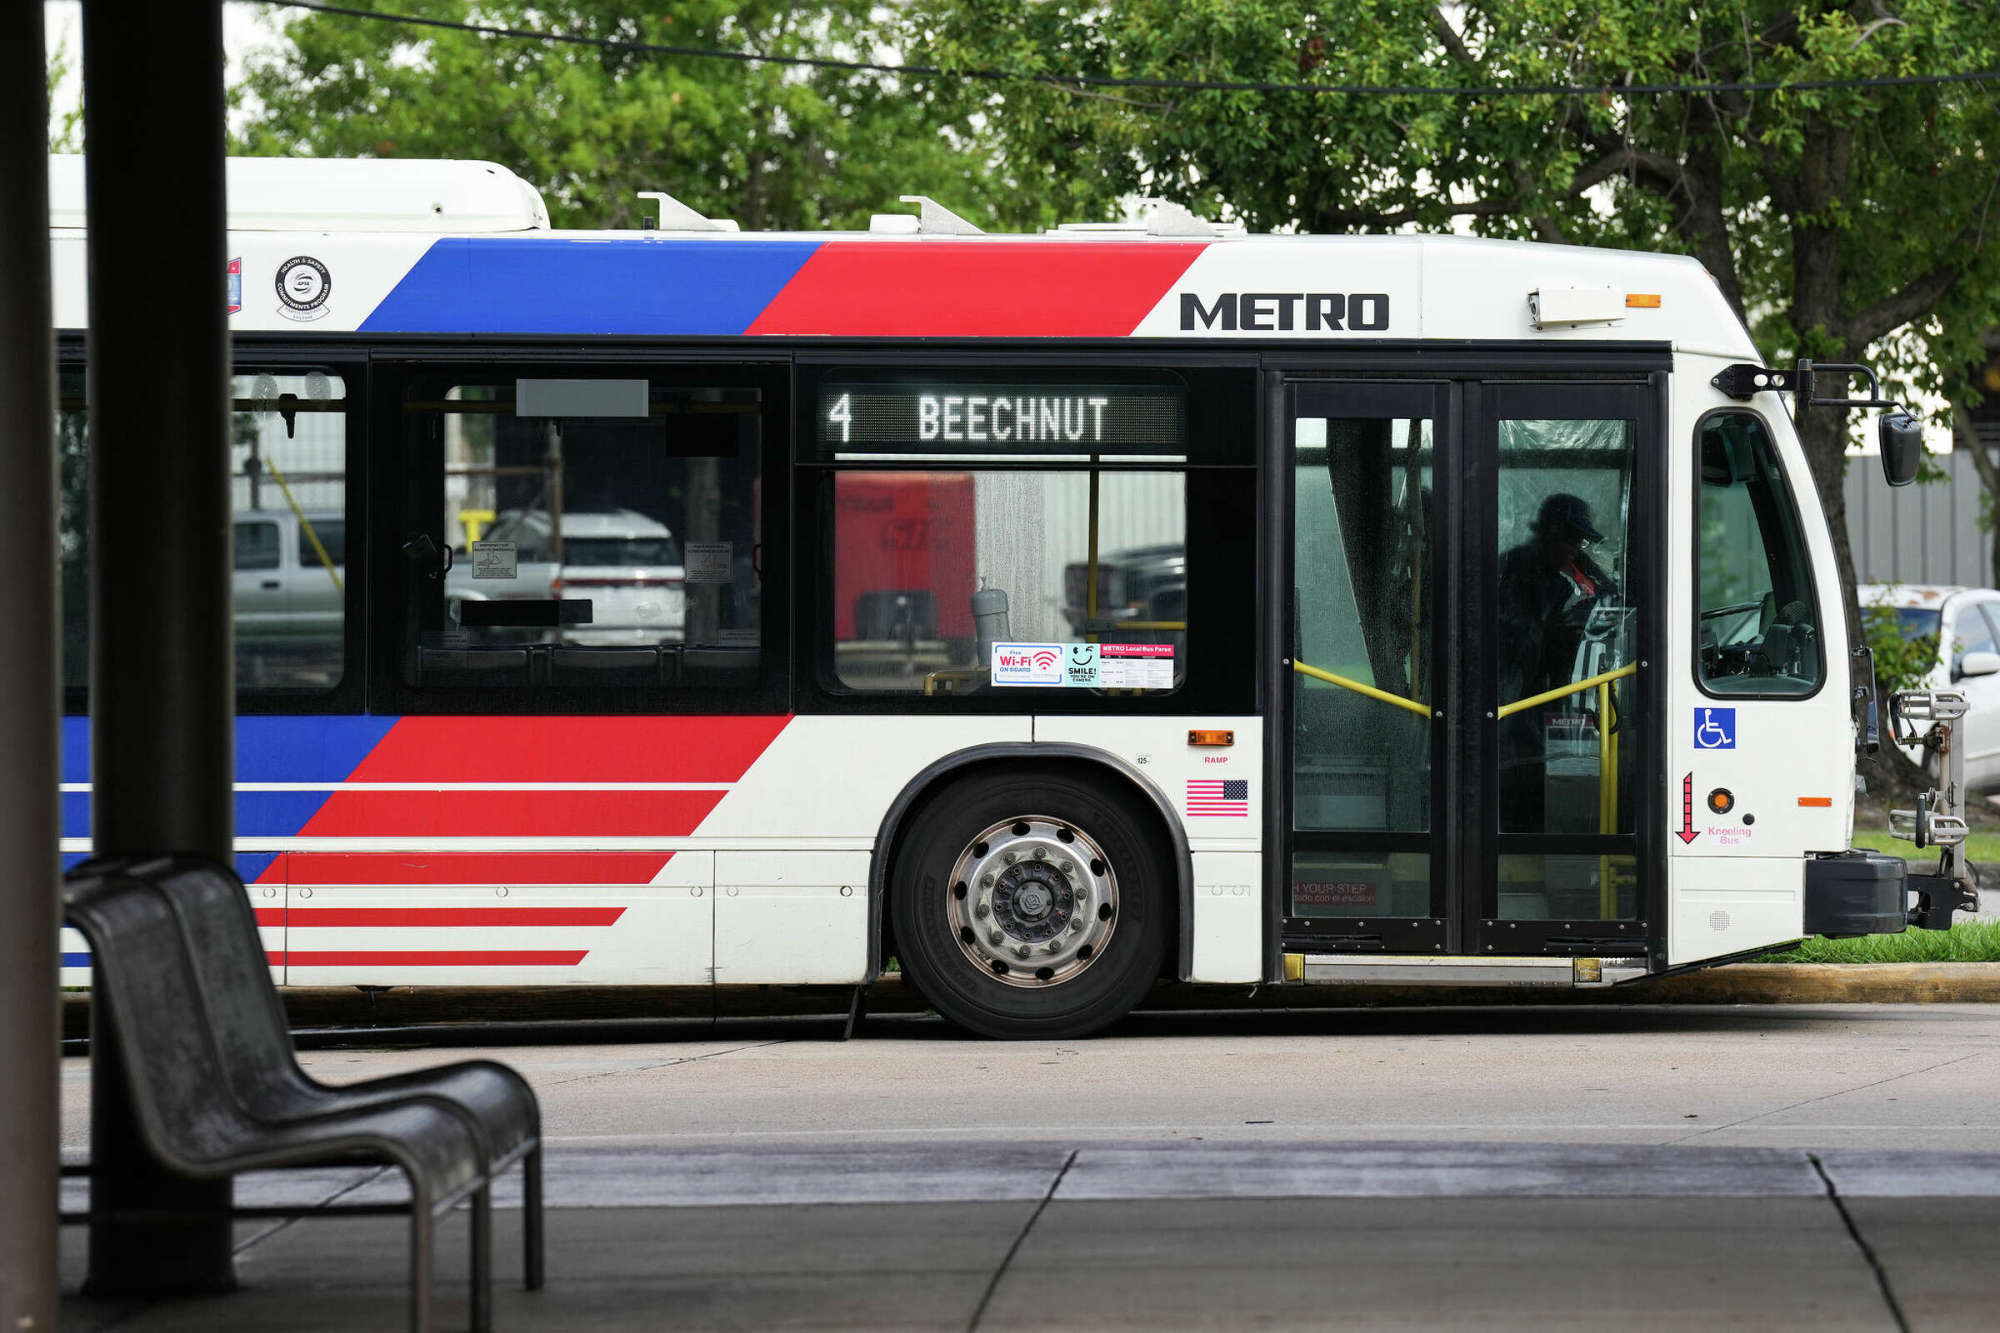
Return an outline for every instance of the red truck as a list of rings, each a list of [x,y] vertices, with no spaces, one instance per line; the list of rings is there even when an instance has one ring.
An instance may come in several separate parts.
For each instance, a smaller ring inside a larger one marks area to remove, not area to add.
[[[969,598],[976,589],[973,476],[968,473],[915,472],[849,473],[838,475],[835,487],[835,592],[836,638],[841,641],[944,642],[953,663],[970,662],[975,634]]]

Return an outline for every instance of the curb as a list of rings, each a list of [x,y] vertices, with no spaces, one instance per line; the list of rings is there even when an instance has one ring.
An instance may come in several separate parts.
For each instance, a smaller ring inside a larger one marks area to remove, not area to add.
[[[1728,1005],[1827,1005],[1849,1003],[2000,1003],[2000,963],[1836,964],[1738,964],[1608,987],[1483,987],[1320,984],[1277,987],[1160,985],[1141,1007],[1142,1012],[1285,1011],[1396,1007]],[[713,1021],[724,1018],[845,1018],[854,995],[851,987],[799,986],[699,988],[546,986],[538,987],[404,987],[364,990],[351,987],[283,988],[280,993],[293,1028],[399,1028],[497,1023],[567,1023],[608,1020]],[[913,1015],[928,1012],[922,998],[893,973],[868,986],[861,1008],[866,1015]],[[90,995],[72,991],[63,996],[63,1034],[68,1039],[88,1036]]]

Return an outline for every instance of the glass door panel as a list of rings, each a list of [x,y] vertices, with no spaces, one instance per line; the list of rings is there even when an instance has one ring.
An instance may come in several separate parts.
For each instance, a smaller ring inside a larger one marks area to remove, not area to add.
[[[1477,858],[1484,952],[1582,951],[1643,929],[1637,814],[1649,748],[1641,724],[1649,719],[1640,674],[1650,618],[1652,510],[1660,498],[1645,485],[1654,451],[1648,394],[1639,386],[1494,386],[1487,393],[1493,488],[1483,555],[1468,575],[1476,599],[1484,599],[1488,669],[1487,855]]]
[[[1344,937],[1356,948],[1435,948],[1443,937],[1442,865],[1432,846],[1441,750],[1436,700],[1438,552],[1435,531],[1439,392],[1431,385],[1297,385],[1292,403],[1292,851],[1287,932]]]

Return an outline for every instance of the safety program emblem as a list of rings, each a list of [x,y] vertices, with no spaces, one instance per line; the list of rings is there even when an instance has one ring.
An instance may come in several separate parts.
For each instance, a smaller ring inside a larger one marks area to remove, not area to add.
[[[301,255],[287,260],[278,267],[276,277],[276,290],[281,302],[278,314],[297,321],[317,320],[327,313],[326,304],[331,291],[330,273],[326,265],[314,257]]]

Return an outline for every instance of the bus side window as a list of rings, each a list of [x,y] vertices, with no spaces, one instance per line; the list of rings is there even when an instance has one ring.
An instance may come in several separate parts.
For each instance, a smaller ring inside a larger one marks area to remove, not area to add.
[[[1802,696],[1815,692],[1823,675],[1820,618],[1797,516],[1774,448],[1761,418],[1744,411],[1723,411],[1704,418],[1698,428],[1699,491],[1698,524],[1699,561],[1698,678],[1705,692],[1719,696]]]

